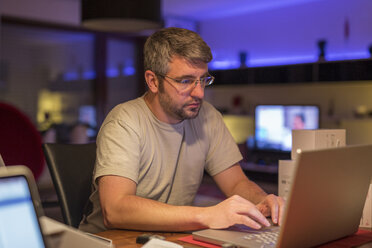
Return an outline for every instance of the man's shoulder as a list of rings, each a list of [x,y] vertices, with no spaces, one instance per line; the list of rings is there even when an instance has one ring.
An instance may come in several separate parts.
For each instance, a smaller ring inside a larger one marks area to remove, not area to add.
[[[110,112],[110,114],[113,114],[118,115],[127,113],[136,112],[143,108],[145,103],[144,102],[142,97],[138,97],[138,98],[121,103],[115,106]]]
[[[127,121],[140,118],[140,115],[143,115],[146,111],[145,107],[146,107],[142,97],[140,97],[135,99],[127,101],[117,105],[110,111],[105,120],[105,122],[112,121],[112,120]]]
[[[200,117],[204,119],[215,118],[217,118],[221,116],[221,114],[213,105],[206,101],[203,101],[202,107],[200,113]]]

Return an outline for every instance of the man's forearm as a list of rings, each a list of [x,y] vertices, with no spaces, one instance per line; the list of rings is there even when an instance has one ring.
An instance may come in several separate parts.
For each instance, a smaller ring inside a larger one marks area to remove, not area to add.
[[[129,179],[115,176],[106,176],[99,179],[99,193],[104,222],[105,226],[110,229],[116,228],[155,231],[186,231],[204,228],[226,228],[235,224],[243,224],[254,228],[258,228],[269,225],[264,215],[258,209],[255,204],[243,198],[254,198],[259,201],[265,193],[255,184],[251,185],[252,189],[246,192],[242,189],[250,185],[250,181],[246,179],[242,184],[231,184],[227,191],[231,195],[235,192],[240,192],[243,196],[234,195],[214,206],[206,207],[176,206],[140,197],[135,195],[136,189],[136,184]]]
[[[257,204],[263,200],[267,195],[257,184],[249,180],[241,168],[239,164],[236,164],[225,170],[221,172],[213,177],[215,181],[226,196],[238,195],[250,201],[255,204]]]
[[[257,184],[252,181],[248,179],[243,179],[238,182],[235,186],[232,191],[232,194],[239,195],[255,204],[257,204],[263,200],[267,195],[268,194],[264,192],[262,188],[260,188]]]
[[[176,206],[163,203],[148,199],[143,198],[133,195],[127,195],[120,198],[117,202],[110,204],[112,207],[103,208],[103,212],[105,225],[109,228],[113,228],[160,231],[185,231],[198,229],[207,227],[202,222],[202,217],[205,209],[200,207],[184,206]]]
[[[208,207],[176,206],[170,205],[147,199],[141,198],[133,195],[129,195],[122,198],[122,203],[116,202],[111,206],[120,206],[113,209],[103,208],[105,221],[105,225],[109,228],[129,229],[151,231],[186,231],[195,230],[203,228],[214,228],[218,229],[230,227],[235,224],[242,224],[257,229],[263,226],[269,226],[268,221],[252,203],[239,196],[233,196],[214,206]]]

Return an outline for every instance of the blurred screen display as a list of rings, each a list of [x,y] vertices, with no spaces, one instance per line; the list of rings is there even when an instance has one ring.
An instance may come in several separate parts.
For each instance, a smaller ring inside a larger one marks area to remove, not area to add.
[[[320,112],[318,106],[294,105],[258,105],[255,109],[255,145],[257,149],[266,150],[290,151],[292,146],[292,129],[319,129],[319,124]]]

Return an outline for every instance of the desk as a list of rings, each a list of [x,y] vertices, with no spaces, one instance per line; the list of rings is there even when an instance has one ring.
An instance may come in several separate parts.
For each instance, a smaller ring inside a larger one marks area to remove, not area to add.
[[[112,240],[114,245],[115,245],[115,248],[136,248],[144,246],[141,244],[136,244],[136,240],[137,236],[138,236],[145,233],[150,233],[148,232],[135,231],[123,230],[109,230],[96,234],[98,235]],[[179,238],[184,237],[189,235],[191,234],[185,233],[177,233],[155,232],[150,232],[153,234],[157,234],[166,237],[166,240],[169,241],[177,243],[188,248],[200,248],[200,246],[190,244],[182,241],[178,241]]]
[[[136,237],[144,233],[149,233],[147,232],[134,231],[122,230],[109,230],[96,234],[98,235],[112,240],[116,248],[138,248],[144,246],[141,244],[136,244]],[[191,234],[186,233],[178,233],[156,232],[150,232],[153,234],[157,234],[166,237],[166,240],[177,243],[187,248],[200,248],[200,246],[195,245],[180,241],[178,239],[189,235]],[[332,248],[337,247],[350,247],[351,242],[346,242],[345,246],[338,246],[332,243],[321,246],[322,248],[326,248],[328,247]],[[372,248],[372,242],[371,242],[358,247],[363,248]]]

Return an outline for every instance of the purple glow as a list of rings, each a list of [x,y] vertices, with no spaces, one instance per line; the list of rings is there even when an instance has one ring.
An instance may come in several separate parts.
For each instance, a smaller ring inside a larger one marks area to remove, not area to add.
[[[123,74],[127,76],[130,76],[135,74],[136,73],[136,69],[134,67],[130,66],[126,67],[123,69]]]
[[[86,71],[84,72],[83,73],[83,79],[90,80],[95,79],[96,75],[95,71]]]
[[[67,72],[63,74],[63,77],[64,81],[69,81],[78,80],[79,78],[79,76],[77,72]]]
[[[250,67],[259,67],[281,65],[299,64],[306,63],[312,63],[317,62],[318,59],[317,56],[307,55],[303,55],[301,56],[275,57],[266,57],[254,59],[249,60],[247,64],[249,68]],[[367,51],[357,51],[359,52],[339,53],[335,53],[326,55],[326,61],[338,61],[342,60],[365,59],[370,57]],[[225,60],[218,60],[212,61],[209,65],[210,69],[236,69],[240,67],[240,63],[237,59],[233,59],[229,60],[227,59]]]
[[[111,78],[114,77],[118,77],[120,73],[119,72],[117,68],[108,68],[106,71],[106,76]]]

